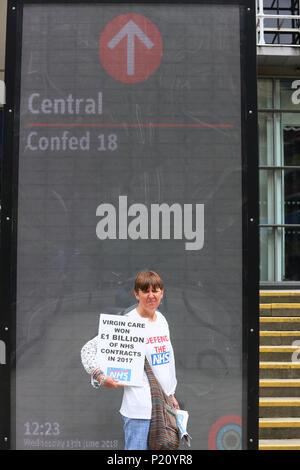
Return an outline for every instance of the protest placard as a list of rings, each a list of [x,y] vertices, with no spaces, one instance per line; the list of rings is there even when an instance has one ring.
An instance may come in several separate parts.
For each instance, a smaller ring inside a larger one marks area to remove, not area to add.
[[[105,374],[119,380],[119,382],[125,385],[138,386],[142,385],[145,353],[146,342],[145,331],[146,324],[142,320],[137,322],[131,319],[118,315],[100,314],[98,338],[97,361],[99,365]]]

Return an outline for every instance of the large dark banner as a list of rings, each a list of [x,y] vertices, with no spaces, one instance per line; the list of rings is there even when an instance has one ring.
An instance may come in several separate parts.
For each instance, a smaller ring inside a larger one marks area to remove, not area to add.
[[[13,440],[11,445],[17,449],[89,449],[116,450],[124,448],[122,421],[119,412],[122,390],[92,389],[89,376],[82,367],[80,353],[82,346],[97,334],[100,313],[120,313],[134,304],[133,283],[138,271],[149,269],[157,271],[164,281],[166,293],[161,308],[168,321],[175,355],[178,385],[176,394],[181,406],[190,413],[188,428],[192,438],[192,449],[240,449],[245,393],[243,326],[245,314],[243,303],[243,206],[247,201],[243,187],[243,120],[246,113],[242,96],[241,19],[247,10],[238,4],[83,3],[57,4],[23,4],[20,74],[20,97],[18,151],[16,240],[15,329],[15,366],[12,380]],[[255,165],[256,150],[254,141],[253,160]]]

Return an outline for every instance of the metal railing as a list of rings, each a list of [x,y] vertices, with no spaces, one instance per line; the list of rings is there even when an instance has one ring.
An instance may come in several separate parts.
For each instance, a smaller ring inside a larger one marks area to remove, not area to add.
[[[296,46],[300,47],[300,14],[282,14],[278,12],[284,10],[280,6],[276,6],[265,8],[269,11],[278,11],[274,14],[264,14],[264,0],[257,0],[257,15],[256,13],[257,20],[256,24],[257,36],[257,45],[262,46],[275,45]],[[290,10],[299,12],[299,0],[295,8],[295,1],[293,4],[294,8]],[[273,4],[275,4],[274,0]]]

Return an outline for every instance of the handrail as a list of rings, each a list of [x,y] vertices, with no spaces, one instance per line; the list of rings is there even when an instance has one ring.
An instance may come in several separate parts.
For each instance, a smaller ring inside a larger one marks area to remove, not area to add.
[[[266,44],[265,41],[264,35],[266,31],[271,32],[276,32],[278,33],[283,32],[296,33],[300,34],[300,15],[271,14],[264,14],[264,0],[258,0],[257,8],[257,12],[256,16],[257,20],[256,26],[257,30],[257,44],[260,46],[271,45],[273,44]],[[278,25],[275,26],[265,27],[264,21],[268,19],[276,19],[281,20]],[[291,26],[293,27],[283,28],[284,20],[297,20],[297,27]],[[296,45],[300,48],[300,43]],[[282,44],[287,45],[288,44]]]

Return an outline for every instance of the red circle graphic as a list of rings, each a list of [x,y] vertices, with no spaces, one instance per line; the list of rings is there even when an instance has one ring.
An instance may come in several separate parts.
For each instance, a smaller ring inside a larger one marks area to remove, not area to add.
[[[236,415],[227,415],[222,417],[215,422],[211,428],[209,433],[208,444],[210,450],[217,450],[216,439],[217,435],[221,428],[227,425],[234,424],[239,425],[237,426],[242,426],[242,420],[240,416]]]
[[[107,24],[100,38],[99,47],[100,59],[106,71],[114,78],[119,81],[126,83],[137,83],[145,80],[155,72],[161,61],[162,55],[162,39],[160,33],[154,23],[144,16],[136,14],[124,14],[117,17]]]

